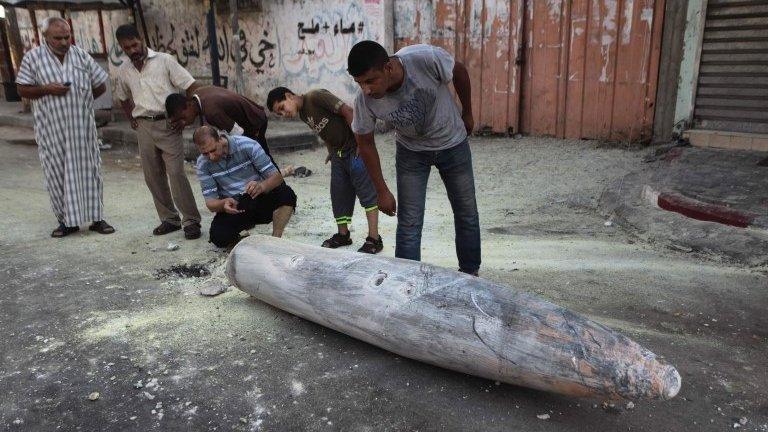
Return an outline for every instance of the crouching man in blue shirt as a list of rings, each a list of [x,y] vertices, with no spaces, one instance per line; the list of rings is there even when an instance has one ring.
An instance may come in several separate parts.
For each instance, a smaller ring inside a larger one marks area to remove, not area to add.
[[[296,206],[297,197],[293,190],[284,183],[282,176],[258,142],[248,137],[227,135],[210,126],[202,126],[195,131],[193,138],[201,154],[197,161],[197,174],[208,209],[216,214],[209,229],[210,241],[218,247],[226,248],[234,246],[241,238],[239,233],[256,225],[273,223],[272,235],[280,238]]]

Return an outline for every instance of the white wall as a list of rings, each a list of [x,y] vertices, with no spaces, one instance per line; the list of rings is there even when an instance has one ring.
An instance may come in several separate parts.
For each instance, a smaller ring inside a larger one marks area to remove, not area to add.
[[[285,0],[281,1],[262,1],[263,11],[240,13],[239,25],[243,39],[241,52],[246,95],[263,104],[269,90],[280,84],[300,93],[313,88],[325,88],[350,101],[356,92],[356,85],[346,71],[346,57],[351,47],[360,40],[371,39],[390,46],[392,37],[385,35],[385,0],[344,1],[340,0]],[[200,0],[145,0],[144,5],[148,26],[150,45],[172,54],[196,77],[211,77],[210,62],[203,4]],[[230,16],[217,16],[217,32],[221,74],[234,81],[235,54],[237,50],[232,41]],[[110,52],[113,56],[120,53],[113,46]],[[120,60],[115,57],[112,64]]]
[[[678,81],[678,86],[674,125],[674,130],[679,133],[684,129],[690,127],[689,123],[693,115],[695,90],[698,77],[698,59],[702,41],[704,17],[706,10],[704,0],[689,0],[684,40],[683,54]]]
[[[269,90],[276,86],[286,86],[299,93],[315,88],[325,88],[350,102],[358,88],[346,71],[346,57],[351,47],[360,40],[369,39],[378,41],[391,50],[394,42],[392,24],[392,0],[363,0],[354,2],[339,0],[263,0],[261,12],[240,12],[239,24],[242,38],[241,52],[245,83],[245,95],[263,104]],[[207,28],[205,24],[205,11],[202,0],[143,0],[144,13],[148,25],[149,45],[172,55],[195,76],[210,82],[211,75]],[[106,46],[102,46],[96,12],[71,12],[74,35],[79,46],[92,53],[107,51],[110,76],[114,84],[115,69],[124,61],[121,50],[114,37],[114,32],[118,26],[132,20],[128,10],[102,11]],[[228,14],[217,17],[217,32],[221,74],[234,81],[235,54],[238,50],[232,42],[231,18]],[[19,25],[25,51],[34,47],[34,32],[28,10],[17,8]],[[47,16],[60,16],[60,11],[36,10],[38,25]]]

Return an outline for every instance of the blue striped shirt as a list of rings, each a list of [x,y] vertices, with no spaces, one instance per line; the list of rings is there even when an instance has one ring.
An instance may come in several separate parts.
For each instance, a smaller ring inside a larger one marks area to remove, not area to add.
[[[235,196],[244,192],[246,184],[252,181],[262,181],[278,170],[258,142],[248,137],[226,135],[228,142],[228,153],[217,162],[212,162],[205,155],[200,155],[197,160],[197,175],[202,187],[202,193],[205,199],[220,199]]]

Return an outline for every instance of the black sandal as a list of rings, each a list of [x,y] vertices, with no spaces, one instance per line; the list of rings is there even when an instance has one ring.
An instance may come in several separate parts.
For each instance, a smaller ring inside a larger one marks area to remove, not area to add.
[[[73,233],[79,231],[79,226],[67,227],[64,223],[60,223],[60,225],[51,233],[51,237],[56,238],[61,238]]]
[[[326,240],[322,243],[322,247],[329,248],[337,248],[343,246],[347,246],[352,244],[351,236],[348,231],[346,235],[338,233],[334,234],[333,236]]]
[[[157,235],[156,236],[168,234],[182,229],[181,225],[175,225],[168,222],[164,221],[153,230],[153,235]]]
[[[115,229],[103,220],[102,220],[91,223],[88,230],[97,232],[101,234],[110,234],[115,232]]]
[[[383,250],[383,240],[380,235],[378,239],[375,239],[369,236],[366,239],[364,243],[358,250],[358,252],[366,253],[371,254],[375,254]]]
[[[300,166],[296,168],[295,167],[293,176],[297,177],[298,178],[303,178],[308,177],[312,175],[312,171],[304,166]]]

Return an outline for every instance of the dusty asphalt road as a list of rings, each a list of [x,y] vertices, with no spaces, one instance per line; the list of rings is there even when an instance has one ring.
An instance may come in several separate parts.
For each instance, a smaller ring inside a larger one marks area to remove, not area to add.
[[[644,152],[601,147],[590,142],[526,138],[521,140],[472,140],[483,232],[483,276],[537,294],[624,332],[676,366],[684,379],[681,393],[672,402],[641,401],[628,411],[623,404],[603,410],[600,401],[576,400],[462,375],[405,359],[276,310],[234,289],[212,299],[196,294],[202,282],[219,277],[224,256],[204,240],[188,242],[178,233],[159,238],[149,235],[157,220],[135,158],[117,151],[104,152],[105,199],[108,219],[119,232],[107,237],[85,231],[59,241],[47,237],[54,224],[34,147],[0,144],[0,195],[3,203],[0,242],[2,293],[0,297],[0,424],[3,430],[276,430],[429,431],[433,430],[534,431],[725,431],[742,417],[749,421],[738,430],[768,431],[768,278],[764,270],[735,267],[640,243],[596,213],[596,200],[604,186],[635,167]],[[278,156],[280,162],[303,163],[317,171],[308,179],[289,179],[299,196],[299,210],[285,236],[291,240],[317,244],[333,229],[328,196],[329,167],[321,165],[323,150]],[[451,214],[437,175],[430,182],[423,260],[454,268]],[[157,271],[181,264],[204,264],[214,275],[200,278],[156,278]],[[382,219],[385,254],[393,255],[394,219]],[[381,148],[385,171],[393,178],[393,147],[385,137]],[[354,223],[355,248],[363,240],[364,224],[359,216]],[[166,251],[169,240],[182,246],[178,251]],[[97,401],[87,399],[93,391],[100,394]],[[190,175],[203,211],[195,178]],[[266,226],[253,231],[268,233]]]

